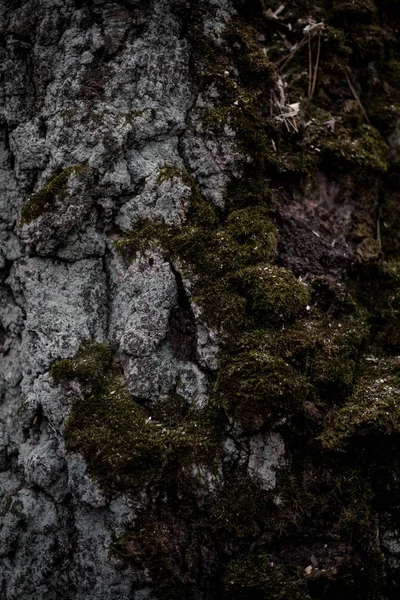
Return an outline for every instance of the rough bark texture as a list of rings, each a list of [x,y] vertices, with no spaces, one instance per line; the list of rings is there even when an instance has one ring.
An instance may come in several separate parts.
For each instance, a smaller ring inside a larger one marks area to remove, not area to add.
[[[0,596],[6,600],[210,599],[396,599],[400,588],[400,281],[399,244],[400,122],[399,1],[301,0],[283,5],[265,0],[0,0]]]

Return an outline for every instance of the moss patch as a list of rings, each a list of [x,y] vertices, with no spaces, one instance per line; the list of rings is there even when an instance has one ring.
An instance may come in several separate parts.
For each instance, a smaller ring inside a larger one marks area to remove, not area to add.
[[[366,434],[389,435],[400,431],[400,363],[397,358],[387,359],[381,359],[371,356],[366,358],[362,376],[359,379],[354,392],[343,406],[334,410],[328,417],[327,425],[320,438],[324,446],[331,449],[339,449],[349,442],[351,436]]]
[[[306,286],[298,281],[291,272],[284,269],[269,265],[261,266],[248,267],[239,271],[237,277],[239,287],[243,289],[243,293],[248,299],[248,309],[258,320],[267,324],[276,324],[289,323],[304,312],[310,300],[310,293]]]
[[[313,391],[311,383],[295,369],[284,360],[272,353],[268,342],[263,344],[258,336],[244,336],[237,345],[226,349],[221,358],[219,374],[216,386],[216,392],[225,408],[249,430],[257,430],[267,425],[271,426],[280,417],[289,415],[302,409],[304,402],[311,396]]]
[[[61,173],[54,175],[50,175],[47,179],[43,188],[31,195],[29,199],[22,208],[21,215],[19,223],[19,227],[30,223],[38,218],[45,213],[53,210],[56,200],[61,199],[65,200],[68,196],[67,188],[70,177],[74,174],[82,172],[85,167],[81,166],[76,166],[64,169]]]
[[[179,176],[192,187],[192,196],[186,224],[181,228],[168,226],[161,222],[145,220],[136,221],[131,231],[116,246],[126,259],[131,260],[136,257],[137,252],[144,252],[152,246],[162,248],[171,259],[183,261],[184,267],[194,277],[193,298],[204,307],[206,320],[218,329],[227,329],[245,318],[246,307],[245,288],[251,285],[247,280],[252,280],[254,288],[259,291],[254,294],[254,309],[262,304],[262,289],[255,285],[250,273],[243,271],[242,277],[238,276],[240,269],[269,260],[274,256],[276,245],[275,227],[270,220],[267,207],[261,206],[253,206],[232,211],[226,220],[220,218],[215,208],[203,199],[193,181],[188,176],[172,167],[165,167],[160,173],[159,183],[166,177]],[[307,294],[301,285],[297,296],[294,290],[296,282],[292,275],[278,268],[270,280],[272,293],[272,283],[282,282],[280,291],[281,297],[282,319],[294,310],[289,308],[290,301],[288,297],[286,309],[282,308],[285,303],[285,294],[297,299],[301,291],[303,301]],[[286,279],[292,283],[284,289]],[[267,292],[264,293],[265,307]],[[212,300],[212,304],[207,299]]]
[[[243,558],[233,561],[228,566],[224,578],[225,589],[222,597],[237,600],[245,600],[249,598],[258,598],[261,600],[285,600],[289,598],[292,600],[303,600],[308,597],[303,583],[303,591],[295,583],[285,570],[281,567],[275,564],[273,558],[269,555],[265,553],[249,553]]]
[[[121,374],[113,361],[113,355],[109,347],[103,343],[92,342],[82,345],[75,358],[58,361],[52,366],[50,373],[56,383],[67,383],[74,381],[80,384],[81,393],[73,402],[66,426],[65,437],[68,450],[81,452],[89,463],[92,475],[107,489],[138,490],[151,482],[160,478],[170,462],[180,459],[184,462],[194,460],[197,452],[205,451],[208,446],[208,434],[201,425],[201,416],[198,421],[192,413],[179,422],[175,420],[173,424],[162,421],[153,420],[147,411],[137,404],[127,391]]]

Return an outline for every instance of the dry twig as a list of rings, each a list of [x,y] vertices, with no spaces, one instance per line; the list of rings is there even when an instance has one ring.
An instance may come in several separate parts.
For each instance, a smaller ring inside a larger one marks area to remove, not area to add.
[[[318,44],[316,61],[314,69],[314,74],[312,84],[311,92],[309,95],[309,99],[312,100],[315,90],[317,78],[319,63],[320,56],[321,42],[321,33],[319,29],[318,32]]]
[[[353,86],[347,73],[345,73],[345,75],[349,88],[352,93],[355,100],[360,109],[368,124],[371,125],[371,123],[365,110],[361,102],[359,97],[356,92]]]
[[[379,214],[378,214],[376,227],[377,233],[377,242],[378,248],[380,252],[382,251],[382,247],[381,230],[380,224],[381,214],[381,207],[379,210]]]
[[[299,43],[295,45],[290,53],[277,61],[276,64],[282,71],[288,63],[303,46],[308,43],[309,39],[311,39],[324,28],[324,22],[319,23],[312,23],[306,27],[305,27],[303,31],[305,34],[303,38]]]
[[[296,117],[298,116],[300,109],[300,103],[292,103],[294,104],[287,105],[283,107],[284,110],[278,115],[274,118],[278,121],[284,123],[286,127],[288,132],[290,131],[290,125],[296,133],[298,129],[296,121]]]
[[[309,74],[308,93],[308,98],[310,99],[311,94],[312,82],[312,70],[313,72],[312,64],[312,60],[311,41],[311,37],[309,34],[308,38],[308,42],[309,62]]]

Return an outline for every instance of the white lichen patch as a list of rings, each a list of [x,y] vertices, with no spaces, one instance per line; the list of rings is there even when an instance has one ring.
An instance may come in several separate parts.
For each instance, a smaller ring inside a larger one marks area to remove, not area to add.
[[[276,469],[284,464],[285,447],[283,439],[279,433],[273,432],[268,434],[258,434],[251,439],[250,444],[250,455],[248,465],[248,471],[250,476],[258,478],[262,488],[265,490],[271,490],[275,488],[276,484]]]

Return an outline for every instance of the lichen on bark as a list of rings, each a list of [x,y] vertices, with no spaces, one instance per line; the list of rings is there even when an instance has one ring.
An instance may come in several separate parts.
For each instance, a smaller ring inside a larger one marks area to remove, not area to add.
[[[1,406],[0,463],[6,475],[1,501],[0,553],[3,558],[0,587],[6,598],[57,597],[104,600],[111,594],[125,600],[145,598],[215,598],[396,599],[398,592],[399,417],[398,410],[399,291],[398,238],[398,85],[397,2],[306,0],[279,5],[267,0],[86,3],[30,2],[11,10],[0,1],[10,62],[23,75],[4,107],[4,170],[10,218],[1,230],[1,290],[8,310],[1,312],[6,399]],[[79,177],[68,203],[70,177],[80,169],[86,163],[92,177]],[[38,5],[37,24],[32,27],[29,7]],[[58,48],[51,78],[45,68]],[[27,103],[21,99],[19,89],[27,89]]]

